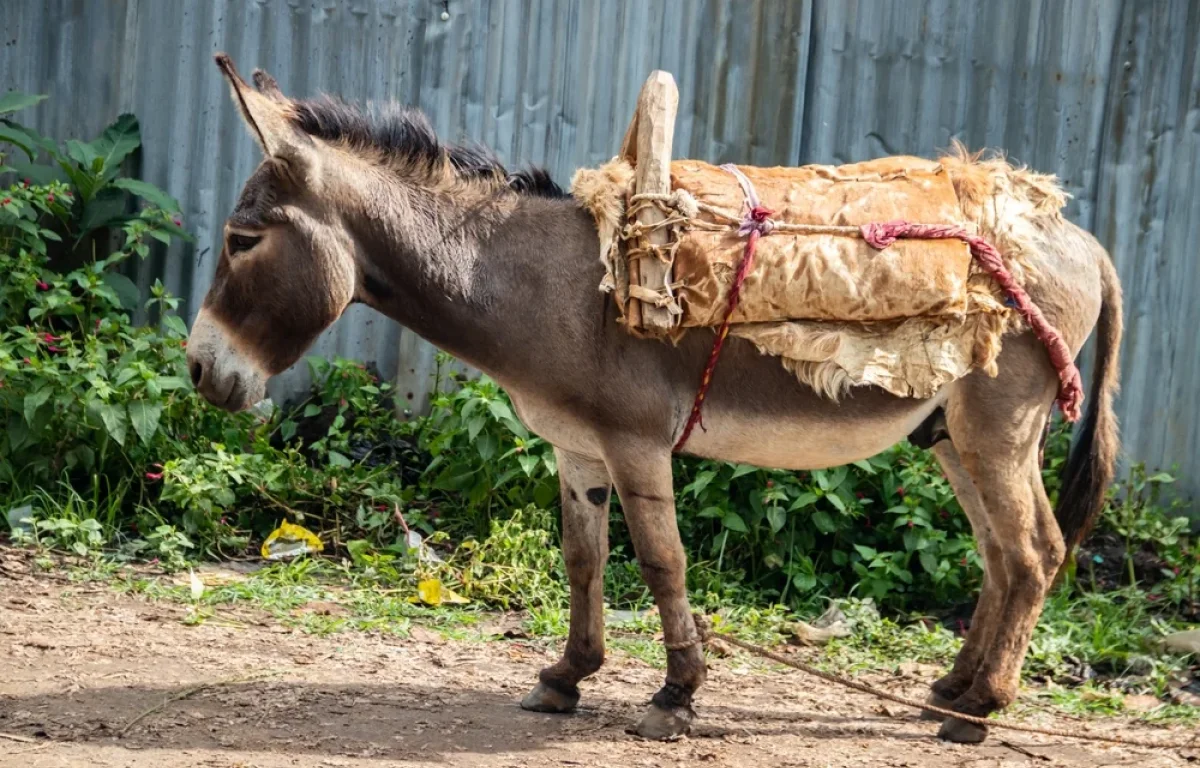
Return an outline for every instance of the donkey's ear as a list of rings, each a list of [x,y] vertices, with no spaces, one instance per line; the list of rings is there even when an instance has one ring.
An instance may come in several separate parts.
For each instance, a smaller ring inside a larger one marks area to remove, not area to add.
[[[255,69],[252,74],[252,80],[256,88],[262,93],[273,100],[282,103],[287,103],[287,99],[282,92],[278,85],[277,81],[268,73],[261,69]]]
[[[270,157],[280,156],[299,157],[302,148],[310,144],[307,136],[293,126],[289,119],[290,103],[280,91],[274,79],[264,72],[256,71],[254,80],[263,92],[256,90],[241,77],[228,55],[221,53],[215,56],[216,63],[230,84],[233,98],[252,133],[266,155]]]

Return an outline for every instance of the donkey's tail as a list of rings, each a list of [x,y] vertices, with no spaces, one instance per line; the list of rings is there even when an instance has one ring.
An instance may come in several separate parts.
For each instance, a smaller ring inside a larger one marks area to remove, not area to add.
[[[1120,283],[1114,267],[1104,250],[1097,247],[1102,286],[1102,303],[1097,326],[1097,346],[1091,387],[1092,393],[1076,442],[1070,453],[1063,475],[1063,480],[1055,515],[1065,543],[1068,557],[1090,530],[1104,505],[1107,490],[1112,482],[1119,443],[1118,425],[1113,409],[1113,398],[1119,386],[1119,349],[1122,333],[1122,299]]]

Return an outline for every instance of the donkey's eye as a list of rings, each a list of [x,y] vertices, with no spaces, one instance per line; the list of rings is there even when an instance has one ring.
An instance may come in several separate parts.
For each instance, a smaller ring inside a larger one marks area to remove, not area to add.
[[[243,234],[231,233],[228,237],[228,249],[231,256],[254,248],[262,239],[261,237],[244,235]]]

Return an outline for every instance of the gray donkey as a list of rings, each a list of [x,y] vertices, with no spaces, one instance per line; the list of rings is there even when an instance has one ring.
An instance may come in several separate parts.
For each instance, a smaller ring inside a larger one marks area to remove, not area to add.
[[[566,713],[576,708],[581,680],[598,670],[604,659],[603,593],[610,491],[618,492],[641,569],[660,611],[668,654],[666,681],[636,730],[647,738],[669,738],[686,732],[695,717],[691,701],[706,677],[705,658],[685,593],[685,557],[675,519],[671,450],[685,425],[713,337],[694,331],[676,346],[634,338],[619,326],[598,287],[602,274],[594,219],[540,171],[509,174],[488,151],[442,144],[420,112],[393,107],[374,117],[334,99],[292,100],[261,70],[246,84],[226,55],[216,56],[238,107],[264,155],[228,219],[215,278],[195,321],[188,350],[191,377],[206,400],[228,410],[244,409],[264,397],[266,380],[288,368],[350,304],[363,302],[491,376],[507,390],[524,424],[555,446],[561,483],[563,548],[570,585],[570,629],[562,659],[540,673],[539,682],[520,704],[530,711]],[[713,459],[795,470],[835,466],[868,457],[913,434],[935,434],[933,449],[970,520],[985,563],[985,577],[968,635],[951,671],[932,685],[931,702],[969,715],[986,716],[1016,699],[1021,666],[1046,595],[1067,553],[1083,537],[1103,503],[1119,441],[1111,401],[1117,386],[1122,296],[1115,271],[1099,242],[1054,211],[1019,215],[1038,247],[1026,257],[1036,278],[1026,288],[1075,355],[1098,325],[1092,393],[1067,471],[1056,518],[1038,472],[1040,439],[1059,385],[1045,349],[1028,330],[1006,337],[995,378],[976,371],[920,401],[861,386],[837,402],[819,396],[744,340],[730,339],[705,402],[705,427],[685,445],[688,453]],[[940,737],[961,742],[981,742],[987,729],[951,718],[942,723]]]

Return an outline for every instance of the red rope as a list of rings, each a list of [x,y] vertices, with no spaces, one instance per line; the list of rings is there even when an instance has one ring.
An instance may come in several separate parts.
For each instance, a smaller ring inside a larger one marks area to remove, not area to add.
[[[770,231],[769,216],[774,212],[760,205],[755,205],[750,211],[743,225],[749,232],[742,258],[729,293],[728,301],[724,316],[702,375],[700,384],[693,405],[683,432],[674,447],[675,452],[681,450],[698,423],[703,429],[702,408],[721,351],[729,331],[732,316],[738,305],[743,284],[752,266],[757,243],[764,231]]]
[[[877,249],[885,249],[901,238],[938,239],[959,239],[967,244],[974,259],[998,284],[1046,348],[1059,379],[1057,403],[1068,421],[1073,422],[1080,418],[1083,393],[1081,378],[1070,350],[1059,332],[1047,319],[1006,267],[1000,254],[988,241],[955,225],[941,225],[919,224],[902,221],[865,224],[860,229],[867,243]]]
[[[1058,330],[1049,322],[1006,267],[999,252],[986,240],[956,225],[920,224],[902,221],[863,224],[860,230],[865,241],[873,248],[883,251],[901,238],[930,239],[959,239],[967,244],[974,259],[994,279],[1046,348],[1059,379],[1057,403],[1068,421],[1073,422],[1080,418],[1083,393],[1081,378],[1070,351]],[[683,432],[673,448],[681,451],[698,423],[703,429],[702,409],[720,353],[729,331],[732,316],[738,305],[743,284],[752,266],[758,239],[774,229],[769,217],[773,212],[760,205],[750,182],[737,170],[730,168],[741,184],[751,208],[739,231],[748,238],[729,296],[724,316],[702,375],[699,388]]]

